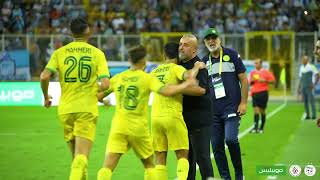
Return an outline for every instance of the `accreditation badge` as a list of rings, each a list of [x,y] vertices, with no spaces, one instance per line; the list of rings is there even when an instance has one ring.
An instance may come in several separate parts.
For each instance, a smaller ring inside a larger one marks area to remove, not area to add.
[[[212,83],[214,88],[215,94],[215,98],[218,99],[226,96],[224,85],[221,77],[219,75],[218,77],[212,78]]]

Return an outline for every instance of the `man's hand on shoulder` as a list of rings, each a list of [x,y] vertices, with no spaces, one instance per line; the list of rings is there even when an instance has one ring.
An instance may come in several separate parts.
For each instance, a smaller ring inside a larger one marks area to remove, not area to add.
[[[200,61],[196,61],[194,65],[195,66],[199,69],[203,69],[207,67],[206,66],[205,63]]]

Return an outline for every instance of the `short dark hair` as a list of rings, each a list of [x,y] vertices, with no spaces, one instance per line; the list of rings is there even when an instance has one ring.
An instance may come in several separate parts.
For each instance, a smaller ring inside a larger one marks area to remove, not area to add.
[[[129,49],[128,54],[129,57],[131,62],[134,64],[138,63],[141,60],[146,56],[146,51],[145,47],[141,46],[143,45],[137,45],[139,46],[135,46]]]
[[[78,17],[79,18],[72,19],[70,23],[70,29],[72,33],[75,37],[83,36],[86,30],[89,26],[86,20],[82,18]]]
[[[179,49],[179,45],[178,43],[170,42],[168,43],[164,46],[164,52],[166,56],[170,59],[178,58],[179,54],[178,49]]]

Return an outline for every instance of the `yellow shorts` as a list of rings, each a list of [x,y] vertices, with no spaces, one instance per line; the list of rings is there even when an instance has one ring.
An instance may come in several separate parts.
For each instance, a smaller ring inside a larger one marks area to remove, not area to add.
[[[107,146],[107,152],[118,153],[123,154],[125,153],[132,147],[137,156],[141,159],[146,159],[152,155],[154,154],[152,140],[151,136],[137,136],[127,135],[119,133],[113,133],[111,132],[108,139]]]
[[[75,136],[81,137],[94,141],[95,137],[96,129],[97,116],[87,112],[83,112],[79,113],[60,114],[59,117],[64,129],[64,139],[68,142],[74,140]]]
[[[152,117],[152,133],[155,151],[161,152],[164,151],[172,150],[189,149],[188,131],[185,123],[183,119],[183,117],[178,117],[170,116],[168,117]]]

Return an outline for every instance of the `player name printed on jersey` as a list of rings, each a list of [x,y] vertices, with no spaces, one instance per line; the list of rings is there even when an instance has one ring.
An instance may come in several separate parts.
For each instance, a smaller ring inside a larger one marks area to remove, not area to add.
[[[158,73],[165,72],[169,70],[170,70],[170,66],[166,66],[162,68],[159,68],[155,69],[154,73]]]
[[[139,79],[139,77],[135,76],[131,77],[122,77],[122,80],[125,82],[137,82]]]
[[[72,48],[66,48],[66,52],[69,53],[86,53],[91,54],[92,50],[91,48],[83,47],[74,47]]]

